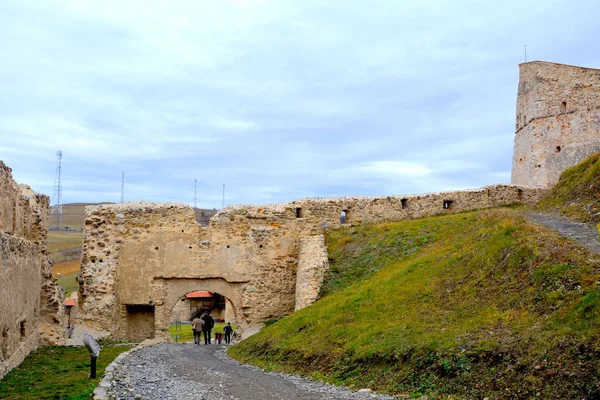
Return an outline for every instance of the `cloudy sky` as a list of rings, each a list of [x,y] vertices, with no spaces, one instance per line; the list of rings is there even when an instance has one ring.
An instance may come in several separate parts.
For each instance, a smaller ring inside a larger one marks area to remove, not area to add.
[[[63,202],[120,201],[121,173],[125,172],[125,200],[174,201],[193,203],[196,178],[198,207],[221,208],[222,184],[226,184],[226,204],[258,204],[293,200],[306,197],[406,194],[478,187],[510,181],[518,70],[527,44],[527,58],[600,68],[600,2],[596,0],[435,0],[312,1],[306,0],[191,0],[187,1],[81,0],[0,0],[0,159],[13,169],[14,179],[52,197],[55,178],[57,148],[63,151]]]

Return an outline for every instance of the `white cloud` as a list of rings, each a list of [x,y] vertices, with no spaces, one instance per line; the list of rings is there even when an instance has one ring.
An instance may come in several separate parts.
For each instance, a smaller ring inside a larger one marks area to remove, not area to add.
[[[280,0],[180,1],[141,1],[10,0],[2,4],[0,46],[0,155],[22,183],[34,182],[36,190],[52,193],[56,148],[64,150],[65,201],[101,201],[119,191],[121,170],[127,171],[127,198],[190,201],[190,186],[197,177],[203,186],[201,203],[219,208],[222,182],[226,182],[233,203],[273,202],[311,196],[411,193],[473,187],[507,180],[511,162],[518,63],[523,61],[523,45],[527,43],[530,58],[598,67],[599,57],[591,51],[600,32],[597,21],[598,2],[583,0],[565,6],[559,1],[461,1],[404,2],[389,0],[368,3],[337,0],[328,2]]]
[[[375,161],[358,168],[359,171],[368,174],[390,178],[397,177],[417,177],[431,175],[432,170],[423,165],[410,162],[394,161]]]

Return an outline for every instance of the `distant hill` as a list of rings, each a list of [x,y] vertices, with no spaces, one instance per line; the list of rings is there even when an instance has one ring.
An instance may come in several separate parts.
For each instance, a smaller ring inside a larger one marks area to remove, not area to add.
[[[83,229],[83,223],[85,212],[85,207],[90,205],[115,204],[108,202],[101,202],[99,203],[73,203],[63,204],[62,209],[63,209],[63,213],[61,217],[61,223],[59,227],[60,230],[72,229],[77,230]],[[50,215],[49,226],[51,230],[56,230],[56,216]]]
[[[215,209],[210,210],[208,209],[195,209],[196,221],[202,225],[207,226],[209,222],[209,219],[213,216],[219,211]]]

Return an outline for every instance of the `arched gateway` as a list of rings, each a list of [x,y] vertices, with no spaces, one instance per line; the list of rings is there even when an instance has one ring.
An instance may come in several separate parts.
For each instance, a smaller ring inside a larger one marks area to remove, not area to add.
[[[410,196],[360,197],[329,199],[309,199],[267,206],[242,206],[230,207],[217,213],[206,228],[196,223],[193,209],[187,205],[172,203],[129,203],[86,207],[86,213],[81,271],[79,275],[80,309],[77,322],[120,339],[141,339],[151,337],[167,337],[172,308],[188,293],[199,289],[219,293],[230,300],[238,326],[247,335],[267,321],[283,316],[309,305],[317,299],[324,275],[329,266],[324,237],[326,231],[340,227],[340,211],[346,212],[346,225],[353,224],[386,222],[517,203],[536,202],[543,190],[506,185],[497,185],[475,190]],[[450,201],[453,207],[444,207]]]

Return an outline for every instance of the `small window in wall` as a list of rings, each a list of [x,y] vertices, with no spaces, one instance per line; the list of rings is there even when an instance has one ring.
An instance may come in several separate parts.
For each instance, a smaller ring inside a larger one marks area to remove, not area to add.
[[[303,217],[302,208],[298,207],[295,210],[296,214],[296,218],[301,218]]]
[[[517,190],[517,197],[519,201],[521,201],[523,196],[523,189],[519,188]]]
[[[26,335],[26,320],[22,320],[21,322],[20,320],[20,336],[21,340],[24,340]]]
[[[565,113],[566,111],[567,106],[567,102],[565,101],[563,101],[560,105],[560,111],[561,113]]]
[[[342,210],[340,213],[340,222],[341,224],[345,224],[349,222],[349,211],[347,210]]]
[[[448,210],[452,209],[453,201],[451,200],[444,200],[443,203],[443,208],[447,210]]]
[[[401,208],[403,209],[407,208],[408,204],[408,199],[404,198],[402,198],[401,201]]]
[[[562,149],[561,146],[556,146],[555,149],[555,153],[560,153]]]
[[[9,349],[8,345],[9,343],[8,336],[9,328],[5,326],[2,330],[2,340],[0,341],[2,353],[2,357],[7,360],[9,356]]]

